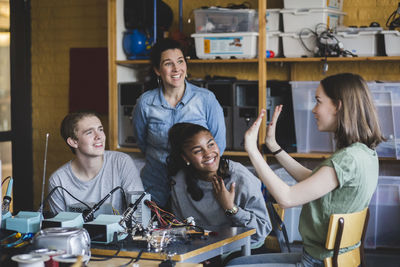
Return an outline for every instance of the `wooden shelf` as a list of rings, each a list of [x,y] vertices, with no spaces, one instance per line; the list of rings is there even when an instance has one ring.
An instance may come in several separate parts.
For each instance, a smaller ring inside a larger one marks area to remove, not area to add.
[[[136,147],[119,147],[115,150],[122,152],[133,153],[141,153],[140,149]]]
[[[123,21],[121,11],[122,0],[108,0],[108,41],[109,56],[108,60],[109,64],[109,125],[110,131],[109,135],[110,149],[131,153],[141,153],[139,149],[134,147],[129,148],[123,147],[119,147],[118,140],[118,83],[122,81],[130,81],[135,79],[131,75],[131,69],[150,66],[150,62],[148,59],[126,60],[117,60],[117,58],[124,59],[123,55],[121,40],[118,36],[123,31]],[[317,64],[324,61],[324,57],[302,58],[265,58],[261,57],[250,59],[189,59],[187,63],[199,69],[207,68],[206,64],[211,64],[210,67],[217,69],[218,64],[222,64],[224,68],[231,68],[235,71],[242,71],[240,65],[244,64],[246,69],[251,69],[252,73],[257,72],[258,88],[258,109],[266,108],[266,84],[269,71],[274,71],[274,68],[267,69],[267,65],[276,62],[282,65],[287,62],[290,67],[288,68],[290,79],[296,79],[295,75],[299,68],[301,69],[305,65],[296,63],[310,63],[313,67]],[[264,30],[266,26],[265,16],[267,0],[257,0],[258,6],[259,18],[258,55],[265,55],[266,47],[266,31]],[[395,62],[400,61],[400,56],[378,56],[376,57],[329,57],[325,59],[329,62]],[[293,158],[315,159],[324,159],[329,157],[331,153],[289,153]],[[246,157],[249,155],[244,151],[225,151],[224,155],[229,156]],[[259,140],[265,140],[266,128],[262,127],[259,133]],[[394,158],[379,158],[384,161],[397,160]],[[266,157],[274,157],[270,153],[263,156]],[[233,71],[231,75],[236,75]]]
[[[136,147],[119,147],[115,150],[122,152],[133,153],[141,153],[140,149]],[[243,151],[225,151],[223,155],[226,156],[248,156],[247,152]]]
[[[376,57],[327,57],[327,61],[330,62],[346,62],[365,61],[398,61],[400,60],[400,56],[387,57],[387,56],[378,56]],[[320,62],[325,60],[325,58],[321,57],[313,57],[311,58],[268,58],[264,59],[269,63],[272,62]]]
[[[241,63],[239,64],[246,63],[257,63],[259,59],[212,59],[208,60],[198,59],[189,59],[187,64],[208,64],[213,63],[217,64],[226,63],[230,64]],[[146,64],[150,64],[150,60],[118,60],[117,59],[116,64],[123,66],[138,65]]]
[[[248,154],[248,153],[244,151],[225,151],[223,155],[226,156],[246,156],[247,158]]]
[[[394,56],[390,57],[386,56],[378,56],[376,57],[328,57],[327,60],[329,62],[345,62],[368,61],[400,61],[400,56]],[[258,63],[258,58],[254,59],[211,59],[207,60],[203,59],[189,59],[188,62],[190,64],[218,64],[225,63],[229,64],[246,63]],[[264,60],[268,63],[277,62],[321,62],[326,59],[322,57],[313,57],[311,58],[267,58]],[[128,67],[132,65],[145,65],[150,63],[150,60],[117,60],[116,63],[117,65],[126,66]]]

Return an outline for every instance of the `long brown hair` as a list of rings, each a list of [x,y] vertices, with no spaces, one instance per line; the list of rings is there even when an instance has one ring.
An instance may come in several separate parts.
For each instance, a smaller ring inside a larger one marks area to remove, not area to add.
[[[346,147],[357,142],[363,143],[373,150],[378,144],[385,140],[382,135],[378,120],[377,112],[369,89],[366,82],[360,75],[349,73],[342,73],[327,77],[321,81],[322,88],[326,94],[333,102],[336,106],[340,108],[337,115],[338,125],[335,135],[336,145],[338,149]]]

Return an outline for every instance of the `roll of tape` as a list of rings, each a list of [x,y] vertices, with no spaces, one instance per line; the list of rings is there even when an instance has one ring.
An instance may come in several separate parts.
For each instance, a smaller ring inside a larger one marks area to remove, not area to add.
[[[82,262],[82,266],[86,266],[83,264],[86,263],[90,260],[90,256],[86,255],[80,255],[62,254],[64,255],[60,255],[53,257],[54,262],[55,261],[58,262],[59,266],[60,267],[67,267],[71,266],[72,263],[76,263],[78,259],[79,255],[80,256],[82,257],[81,262]]]
[[[23,254],[19,254],[21,255],[16,255],[11,258],[14,261],[18,262],[18,266],[21,267],[44,267],[44,262],[48,261],[50,258],[49,256],[45,255],[24,254]]]
[[[38,249],[30,252],[30,254],[39,255],[46,255],[50,257],[50,259],[49,260],[45,262],[45,267],[59,267],[59,263],[53,260],[53,257],[67,253],[63,250],[58,250],[54,249],[42,248],[43,249]]]

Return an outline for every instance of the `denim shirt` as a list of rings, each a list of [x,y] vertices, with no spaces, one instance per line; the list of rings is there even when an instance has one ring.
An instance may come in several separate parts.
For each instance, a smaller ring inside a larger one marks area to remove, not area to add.
[[[214,94],[210,91],[186,82],[186,86],[184,94],[181,100],[175,107],[171,107],[163,95],[162,88],[158,88],[145,92],[138,100],[133,113],[133,126],[138,146],[145,156],[146,162],[144,167],[141,172],[142,181],[146,191],[152,195],[152,199],[160,206],[166,206],[170,193],[170,188],[169,179],[167,173],[166,159],[169,153],[168,142],[168,131],[175,123],[184,122],[188,122],[200,125],[210,130],[222,154],[226,146],[226,131],[223,111]]]

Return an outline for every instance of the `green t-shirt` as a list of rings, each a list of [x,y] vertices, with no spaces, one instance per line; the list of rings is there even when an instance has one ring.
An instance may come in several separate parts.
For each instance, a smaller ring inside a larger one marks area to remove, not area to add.
[[[299,231],[303,239],[304,248],[308,254],[317,259],[322,260],[333,255],[332,251],[326,250],[325,247],[326,238],[331,214],[341,214],[357,212],[367,207],[377,186],[379,171],[379,163],[376,151],[369,148],[365,145],[361,143],[355,143],[347,147],[339,150],[319,165],[313,172],[313,173],[323,166],[328,166],[334,168],[340,185],[335,189],[322,197],[304,205],[301,212],[299,226]]]

